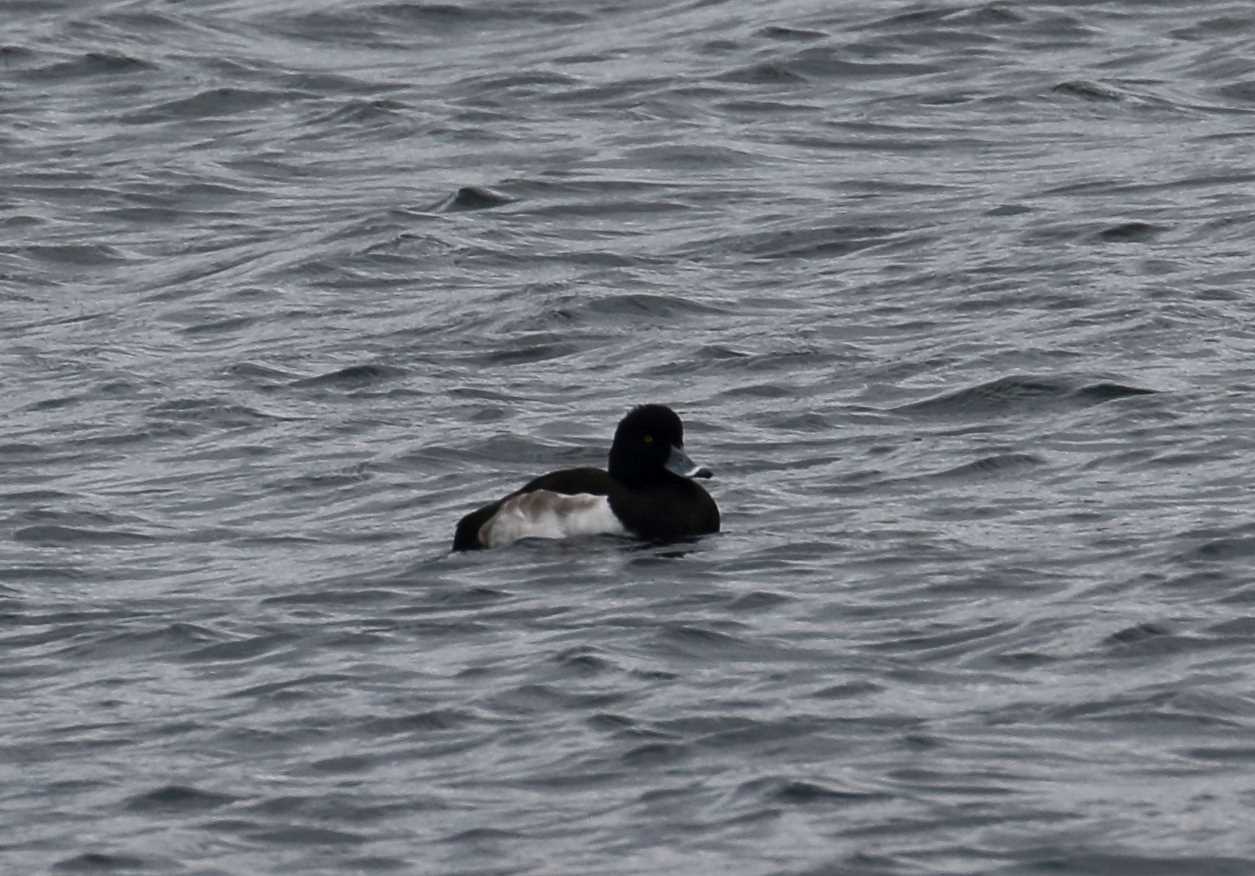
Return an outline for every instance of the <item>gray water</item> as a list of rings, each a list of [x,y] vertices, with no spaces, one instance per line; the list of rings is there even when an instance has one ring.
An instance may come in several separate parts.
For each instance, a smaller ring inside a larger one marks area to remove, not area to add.
[[[815,3],[337,2],[330,0],[5,0],[0,7],[0,864],[3,873],[1244,874],[1255,872],[1255,560],[1252,245],[1255,234],[1255,8],[1244,2]],[[606,537],[451,555],[452,527],[463,513],[554,467],[602,463],[617,418],[636,402],[671,403],[685,419],[689,455],[712,468],[725,531],[679,546],[642,545]]]

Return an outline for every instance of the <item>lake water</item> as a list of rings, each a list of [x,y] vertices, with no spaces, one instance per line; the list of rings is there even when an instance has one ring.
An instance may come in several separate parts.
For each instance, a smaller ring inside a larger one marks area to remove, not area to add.
[[[478,2],[7,0],[0,8],[0,677],[0,870],[13,873],[872,874],[1247,874],[1255,872],[1255,475],[1255,161],[1255,7],[1241,2]],[[685,419],[689,455],[712,470],[725,531],[683,545],[647,546],[606,537],[451,555],[452,528],[463,513],[554,467],[602,463],[616,421],[636,402],[670,403]]]

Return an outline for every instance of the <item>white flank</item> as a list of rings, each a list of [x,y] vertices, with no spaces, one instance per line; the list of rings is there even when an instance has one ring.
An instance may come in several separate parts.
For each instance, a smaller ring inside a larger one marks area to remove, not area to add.
[[[479,530],[479,541],[489,548],[498,547],[526,537],[557,539],[580,535],[604,534],[627,535],[627,531],[611,510],[608,497],[591,494],[566,495],[544,490],[536,490],[510,498]]]

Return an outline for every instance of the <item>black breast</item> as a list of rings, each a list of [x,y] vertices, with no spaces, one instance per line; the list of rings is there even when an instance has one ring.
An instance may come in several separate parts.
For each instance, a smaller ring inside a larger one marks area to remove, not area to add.
[[[628,529],[641,538],[656,541],[667,541],[720,531],[720,516],[716,503],[702,487],[693,481],[676,477],[659,484],[629,490],[618,485],[609,493],[611,508]]]

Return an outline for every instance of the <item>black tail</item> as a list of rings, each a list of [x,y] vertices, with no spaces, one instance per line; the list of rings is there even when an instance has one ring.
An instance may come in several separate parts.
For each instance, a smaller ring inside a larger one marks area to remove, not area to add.
[[[455,533],[452,550],[459,551],[481,549],[486,546],[479,541],[479,532],[482,527],[499,509],[502,502],[498,501],[478,509],[466,515],[459,521]]]

